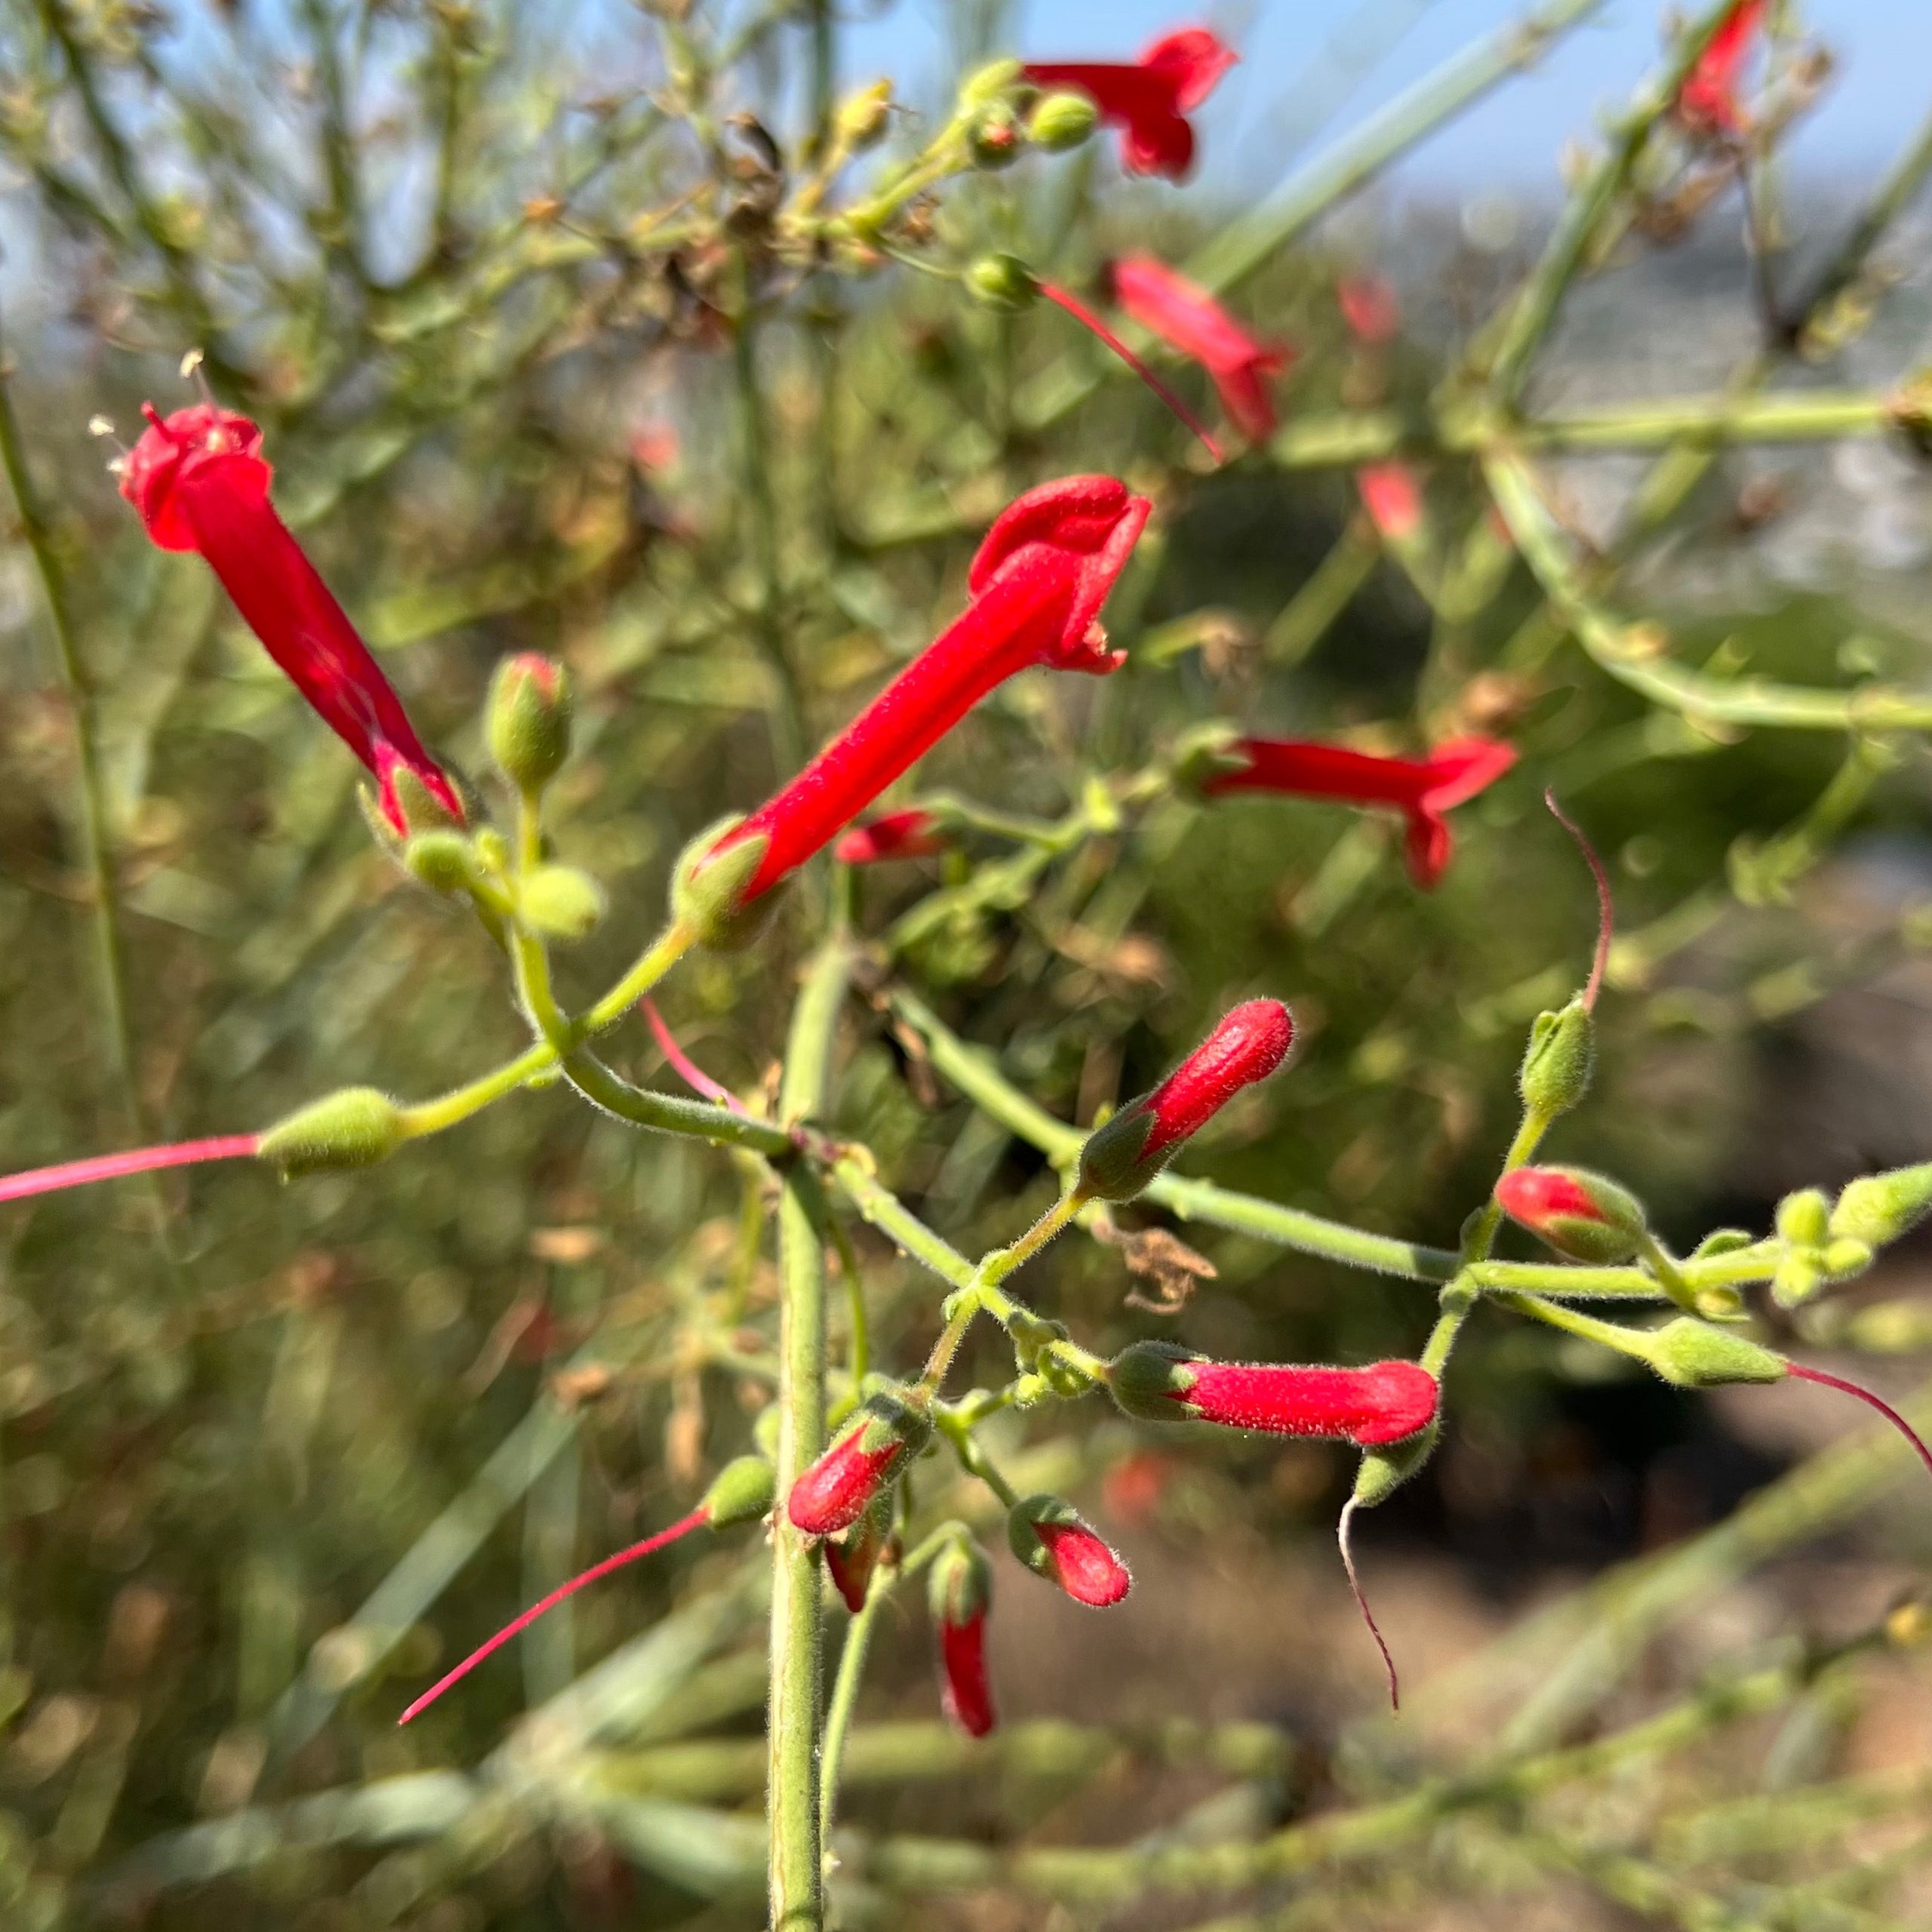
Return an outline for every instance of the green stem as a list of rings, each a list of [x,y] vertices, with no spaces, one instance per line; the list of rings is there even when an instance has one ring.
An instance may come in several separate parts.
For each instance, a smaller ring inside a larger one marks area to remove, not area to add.
[[[1364,519],[1355,517],[1269,626],[1263,639],[1263,653],[1270,664],[1288,668],[1300,663],[1324,636],[1372,574],[1382,552]]]
[[[823,1923],[820,1783],[822,1599],[819,1544],[796,1529],[782,1507],[773,1515],[768,1781],[769,1922],[774,1932],[818,1932]],[[782,1498],[823,1447],[826,1430],[826,1204],[811,1165],[798,1161],[785,1174],[779,1211],[780,1273],[779,1426],[776,1460],[778,1493]],[[782,1119],[796,1124],[823,1111],[827,1102],[835,1026],[852,968],[851,950],[841,935],[827,940],[811,964],[792,1013],[780,1097]]]
[[[1564,1305],[1537,1295],[1506,1291],[1491,1291],[1493,1298],[1506,1308],[1654,1367],[1654,1355],[1648,1331],[1601,1321]]]

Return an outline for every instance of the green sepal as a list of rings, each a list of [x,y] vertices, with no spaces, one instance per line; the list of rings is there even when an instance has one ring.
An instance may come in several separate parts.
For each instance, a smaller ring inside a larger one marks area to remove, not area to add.
[[[736,1458],[721,1469],[706,1493],[702,1506],[710,1527],[716,1530],[762,1518],[771,1511],[776,1497],[776,1475],[772,1463],[762,1456],[749,1455]]]
[[[1351,1501],[1360,1509],[1378,1506],[1418,1473],[1432,1454],[1441,1438],[1441,1419],[1439,1413],[1421,1431],[1398,1443],[1368,1451],[1364,1454],[1351,1494]]]
[[[1117,1406],[1125,1414],[1141,1420],[1174,1423],[1192,1419],[1185,1398],[1195,1379],[1187,1364],[1204,1358],[1168,1342],[1145,1340],[1130,1346],[1107,1365],[1105,1382]]]
[[[763,834],[755,835],[718,849],[730,833],[745,821],[741,814],[721,819],[691,841],[680,854],[673,872],[670,903],[674,918],[694,931],[700,943],[713,950],[730,952],[743,949],[759,934],[775,909],[777,894],[769,889],[746,905],[742,897],[761,863],[769,842]]]
[[[1789,1368],[1783,1357],[1740,1336],[1687,1316],[1669,1322],[1650,1336],[1647,1358],[1663,1379],[1679,1386],[1697,1388],[1739,1383],[1771,1383],[1785,1379]]]
[[[1076,1190],[1085,1198],[1120,1204],[1134,1199],[1166,1165],[1182,1143],[1174,1140],[1150,1159],[1143,1158],[1143,1151],[1155,1124],[1153,1112],[1143,1104],[1148,1097],[1143,1096],[1129,1103],[1091,1133],[1081,1149],[1076,1174]]]
[[[401,1109],[389,1097],[374,1088],[357,1087],[340,1090],[298,1109],[260,1134],[256,1149],[257,1157],[279,1168],[285,1179],[312,1172],[362,1168],[375,1164],[388,1157],[407,1137]]]
[[[1016,312],[1029,306],[1038,297],[1039,285],[1037,278],[1023,261],[1011,253],[994,252],[977,257],[965,270],[965,284],[974,298],[986,306],[1004,312]]]
[[[992,1583],[990,1565],[977,1544],[962,1534],[947,1544],[933,1560],[928,1580],[928,1603],[935,1621],[957,1626],[984,1614],[990,1604]]]
[[[1098,124],[1098,112],[1092,101],[1079,93],[1063,91],[1047,94],[1035,106],[1028,121],[1028,134],[1033,143],[1048,152],[1063,152],[1079,146],[1091,136]]]

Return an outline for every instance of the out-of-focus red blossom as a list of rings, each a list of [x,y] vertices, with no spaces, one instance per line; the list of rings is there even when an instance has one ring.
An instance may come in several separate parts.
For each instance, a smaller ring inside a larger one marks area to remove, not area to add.
[[[889,1507],[869,1509],[845,1536],[828,1541],[824,1547],[828,1572],[849,1611],[856,1615],[863,1607],[873,1574],[894,1536]]]
[[[763,851],[736,900],[741,909],[771,889],[826,844],[1004,679],[1035,665],[1103,675],[1118,669],[1125,654],[1109,651],[1097,620],[1100,608],[1143,528],[1152,506],[1112,477],[1084,475],[1051,481],[1018,497],[992,525],[969,568],[968,609],[784,789],[719,839],[700,863],[700,871],[749,839],[764,840]]]
[[[840,836],[833,847],[833,857],[843,864],[857,866],[934,856],[946,850],[949,840],[933,814],[915,807],[884,814],[849,829]]]
[[[946,1715],[970,1736],[983,1738],[994,1729],[996,1721],[985,1659],[986,1614],[983,1611],[959,1622],[942,1622],[940,1630],[940,1646],[943,1683],[943,1702]]]
[[[1168,34],[1152,43],[1134,63],[1034,62],[1024,67],[1026,78],[1043,88],[1073,88],[1092,99],[1103,122],[1121,130],[1123,163],[1131,173],[1161,174],[1177,181],[1186,177],[1196,152],[1194,130],[1185,116],[1204,102],[1238,57],[1209,28],[1190,26]]]
[[[629,451],[632,462],[639,472],[648,475],[667,470],[678,462],[681,444],[677,429],[672,424],[652,420],[636,426],[630,435]]]
[[[1132,1527],[1151,1520],[1172,1480],[1175,1468],[1171,1459],[1155,1451],[1145,1451],[1129,1454],[1110,1466],[1102,1479],[1101,1495],[1108,1513]]]
[[[1285,345],[1264,343],[1254,337],[1204,288],[1148,254],[1137,252],[1122,256],[1112,264],[1111,280],[1114,297],[1131,316],[1177,351],[1199,362],[1209,372],[1229,417],[1251,441],[1261,442],[1273,432],[1278,417],[1267,379],[1287,369],[1293,353]]]
[[[1739,0],[1709,42],[1681,88],[1676,103],[1676,112],[1685,127],[1700,134],[1734,134],[1743,130],[1746,119],[1738,94],[1740,75],[1767,11],[1766,0]]]
[[[260,454],[261,432],[251,420],[206,402],[162,417],[151,403],[143,405],[149,425],[121,468],[120,491],[139,512],[151,539],[164,550],[198,552],[209,565],[246,622],[302,695],[376,778],[383,815],[400,836],[411,829],[395,788],[398,773],[407,769],[443,810],[460,823],[465,814],[453,786],[420,742],[398,695],[337,602],[269,501],[272,468]]]
[[[1362,504],[1380,535],[1388,543],[1400,544],[1412,540],[1421,528],[1423,512],[1421,492],[1415,473],[1407,464],[1392,461],[1365,466],[1357,472],[1355,481]]]
[[[1371,274],[1343,276],[1337,286],[1337,301],[1346,325],[1358,341],[1371,346],[1383,344],[1394,337],[1400,328],[1400,306],[1393,288],[1386,278]]]
[[[1229,747],[1226,755],[1243,760],[1240,768],[1216,773],[1202,786],[1208,795],[1258,791],[1294,795],[1335,798],[1364,806],[1389,806],[1402,812],[1408,820],[1405,857],[1416,884],[1426,890],[1437,884],[1452,854],[1453,842],[1445,814],[1476,795],[1510,769],[1518,757],[1514,748],[1495,739],[1473,737],[1444,742],[1423,760],[1380,757],[1332,743],[1243,738]]]

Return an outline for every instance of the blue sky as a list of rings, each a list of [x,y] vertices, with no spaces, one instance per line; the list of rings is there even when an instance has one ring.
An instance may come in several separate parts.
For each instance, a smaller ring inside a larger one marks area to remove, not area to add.
[[[1202,19],[1217,26],[1244,55],[1201,123],[1206,141],[1198,192],[1273,180],[1290,146],[1280,129],[1280,104],[1294,92],[1324,103],[1341,127],[1424,75],[1475,38],[1521,15],[1524,0],[1035,0],[1016,9],[1020,51],[1044,57],[1128,57],[1168,26]],[[1466,193],[1491,186],[1518,193],[1555,190],[1557,154],[1570,135],[1590,132],[1598,112],[1620,101],[1657,54],[1663,0],[1609,0],[1527,76],[1517,79],[1415,152],[1399,177],[1407,188]],[[1810,0],[1804,10],[1810,32],[1829,45],[1840,64],[1826,97],[1789,150],[1797,181],[1867,176],[1893,154],[1932,107],[1932,0]],[[883,20],[849,29],[850,79],[891,72],[908,81],[941,70],[949,26],[965,12],[958,0],[902,0]],[[1309,87],[1309,68],[1339,36],[1374,49],[1345,85],[1331,77]]]

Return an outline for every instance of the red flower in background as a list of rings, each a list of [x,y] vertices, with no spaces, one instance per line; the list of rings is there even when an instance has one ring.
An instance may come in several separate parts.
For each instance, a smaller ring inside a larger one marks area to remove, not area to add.
[[[1225,72],[1239,59],[1210,29],[1192,26],[1166,35],[1149,46],[1135,63],[1029,63],[1024,69],[1026,78],[1039,87],[1075,89],[1092,99],[1103,122],[1121,129],[1123,163],[1131,173],[1161,174],[1177,181],[1186,177],[1194,159],[1196,139],[1186,115],[1205,101]]]
[[[1385,278],[1374,275],[1345,275],[1337,285],[1337,299],[1346,325],[1357,340],[1368,346],[1378,346],[1393,338],[1400,329],[1400,309],[1395,290]]]
[[[1112,265],[1111,279],[1115,298],[1129,315],[1177,351],[1201,363],[1213,379],[1227,415],[1251,441],[1260,442],[1272,433],[1278,418],[1267,380],[1288,368],[1293,352],[1284,346],[1263,343],[1251,334],[1203,288],[1146,253],[1133,253],[1119,258]]]
[[[1766,11],[1766,0],[1739,0],[1709,42],[1680,89],[1676,104],[1678,117],[1690,129],[1702,133],[1734,134],[1742,130],[1746,118],[1737,95],[1740,75]]]
[[[1420,489],[1414,471],[1403,463],[1393,461],[1366,466],[1357,472],[1355,481],[1363,505],[1379,534],[1390,543],[1404,543],[1415,536],[1421,527],[1423,512]]]
[[[915,807],[884,814],[849,829],[838,838],[833,848],[833,857],[841,863],[855,866],[934,856],[946,850],[949,841],[937,819],[929,811]]]
[[[1210,795],[1247,791],[1340,798],[1357,804],[1388,806],[1403,812],[1407,820],[1407,863],[1416,884],[1426,890],[1437,884],[1452,854],[1452,838],[1445,814],[1478,793],[1512,767],[1518,755],[1512,746],[1491,738],[1472,737],[1444,742],[1423,760],[1380,757],[1331,743],[1248,738],[1235,741],[1227,754],[1243,760],[1241,768],[1216,774],[1202,788]]]
[[[461,823],[465,814],[451,783],[421,743],[392,685],[268,499],[272,469],[260,455],[261,431],[249,418],[204,402],[162,417],[151,403],[143,406],[149,425],[122,465],[120,491],[140,514],[150,538],[164,550],[198,552],[214,571],[242,617],[307,701],[377,779],[382,813],[400,836],[411,829],[395,788],[398,773],[407,769],[450,817]]]

